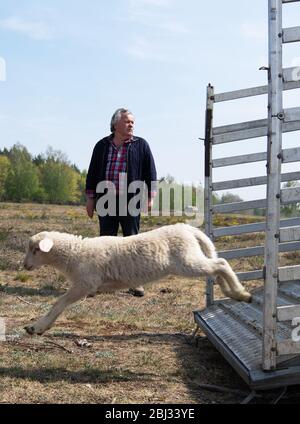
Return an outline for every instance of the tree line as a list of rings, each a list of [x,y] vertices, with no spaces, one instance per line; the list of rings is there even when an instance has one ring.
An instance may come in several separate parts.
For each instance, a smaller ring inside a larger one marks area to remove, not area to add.
[[[18,143],[9,149],[0,149],[0,201],[24,202],[29,201],[42,203],[65,204],[81,204],[85,202],[85,189],[86,171],[80,171],[76,165],[70,163],[66,155],[49,147],[45,154],[40,154],[34,157],[28,151],[22,144]]]
[[[22,144],[18,143],[9,149],[5,148],[0,151],[0,201],[25,202],[32,202],[56,204],[85,204],[86,199],[85,194],[86,170],[80,171],[76,164],[71,164],[66,155],[60,151],[49,147],[44,154],[39,154],[33,157]],[[226,203],[232,203],[244,201],[238,195],[228,192],[219,196],[216,192],[213,195],[213,204]],[[300,216],[300,203],[282,207],[282,215],[286,217]],[[180,186],[180,184],[176,182],[174,177],[169,174],[165,177],[160,178],[159,182],[164,182],[169,185]],[[265,216],[265,210],[258,208],[244,213]],[[283,185],[283,188],[291,188],[299,186],[299,182],[292,181]],[[173,191],[170,194],[170,202],[171,210],[175,209]],[[193,187],[192,199],[191,203],[195,206],[196,188]],[[161,198],[159,202],[161,207]]]

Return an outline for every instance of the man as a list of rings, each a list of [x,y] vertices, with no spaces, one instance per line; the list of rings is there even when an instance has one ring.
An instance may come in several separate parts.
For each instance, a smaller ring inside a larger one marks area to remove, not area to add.
[[[155,184],[157,177],[155,163],[148,143],[143,139],[133,135],[134,123],[134,116],[129,110],[121,108],[116,110],[112,117],[110,127],[111,131],[111,135],[99,141],[94,148],[86,180],[86,189],[87,203],[86,207],[88,216],[92,219],[97,202],[105,193],[95,193],[99,183],[108,182],[108,188],[113,184],[115,189],[114,193],[116,202],[116,209],[113,213],[107,214],[102,214],[102,211],[97,210],[99,216],[100,230],[100,236],[117,236],[119,227],[121,225],[123,236],[128,236],[138,234],[140,222],[140,211],[136,214],[131,214],[128,205],[130,201],[136,193],[128,193],[127,189],[130,184],[135,181],[140,181],[146,183],[148,194],[148,209],[152,204],[152,200],[155,195]],[[130,293],[135,296],[144,296],[144,291],[143,287],[131,288]],[[120,206],[125,199],[126,203],[126,211]],[[125,186],[122,186],[122,181],[125,181]]]

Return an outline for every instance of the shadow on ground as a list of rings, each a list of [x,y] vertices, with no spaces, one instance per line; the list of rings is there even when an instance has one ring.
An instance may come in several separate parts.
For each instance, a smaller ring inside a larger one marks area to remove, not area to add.
[[[57,289],[51,286],[45,286],[37,289],[29,287],[19,286],[8,286],[0,285],[0,292],[2,292],[8,295],[29,296],[38,296],[45,297],[52,296],[56,297],[60,296],[64,294],[65,290],[59,289]]]
[[[145,373],[134,373],[127,370],[108,370],[95,369],[76,371],[71,371],[64,368],[48,368],[26,369],[19,367],[12,367],[8,368],[0,367],[0,378],[7,377],[22,379],[25,379],[42,383],[49,383],[63,380],[67,382],[76,384],[81,383],[95,383],[93,384],[102,383],[134,381],[144,381],[150,380],[156,376]]]

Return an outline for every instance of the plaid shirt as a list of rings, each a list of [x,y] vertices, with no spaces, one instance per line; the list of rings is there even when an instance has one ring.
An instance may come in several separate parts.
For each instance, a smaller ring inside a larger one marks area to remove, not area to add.
[[[132,141],[128,139],[121,147],[117,147],[111,142],[109,146],[108,157],[106,168],[106,180],[111,182],[115,185],[116,189],[116,193],[123,193],[124,191],[125,178],[127,170],[127,152],[128,144]]]

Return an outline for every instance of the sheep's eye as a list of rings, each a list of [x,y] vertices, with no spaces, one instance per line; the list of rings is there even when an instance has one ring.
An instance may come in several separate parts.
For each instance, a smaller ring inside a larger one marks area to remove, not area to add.
[[[33,255],[35,255],[37,251],[41,250],[38,248],[34,248],[33,251]]]

